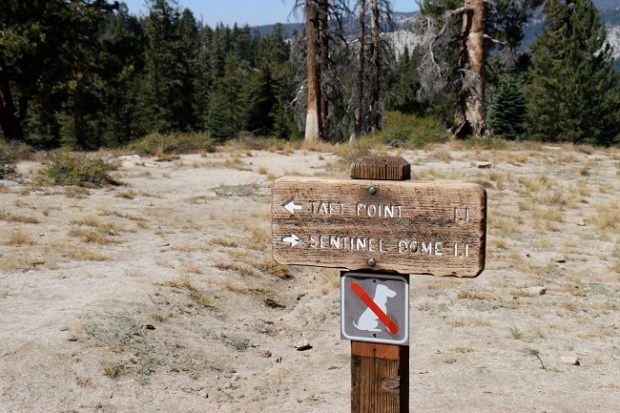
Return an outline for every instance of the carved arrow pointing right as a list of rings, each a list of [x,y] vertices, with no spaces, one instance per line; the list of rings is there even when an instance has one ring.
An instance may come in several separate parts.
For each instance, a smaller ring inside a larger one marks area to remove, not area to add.
[[[282,240],[285,243],[289,243],[291,247],[294,247],[302,240],[294,234],[289,235],[291,236],[283,237]]]

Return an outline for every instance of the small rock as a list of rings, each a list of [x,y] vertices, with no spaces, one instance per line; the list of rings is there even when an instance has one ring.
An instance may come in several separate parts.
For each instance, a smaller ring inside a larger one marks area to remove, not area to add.
[[[535,286],[533,287],[529,287],[526,289],[529,294],[528,295],[534,296],[538,295],[541,296],[546,294],[546,287]]]
[[[144,164],[139,155],[128,155],[126,156],[121,156],[115,159],[110,160],[109,164],[110,163],[115,166],[124,168],[128,168],[139,165],[143,166]]]
[[[0,180],[0,184],[7,187],[21,187],[24,186],[20,183],[16,181],[8,180]]]
[[[303,342],[301,342],[295,345],[296,350],[299,351],[305,351],[309,350],[313,348],[311,344],[309,342],[305,341]]]
[[[286,306],[280,303],[279,303],[271,298],[266,298],[264,301],[265,305],[270,308],[278,309],[282,309],[286,308]]]
[[[580,362],[578,358],[573,356],[569,356],[567,357],[562,357],[561,359],[562,363],[571,365],[580,366]]]
[[[477,168],[480,169],[490,169],[492,166],[491,162],[477,162],[476,165]]]

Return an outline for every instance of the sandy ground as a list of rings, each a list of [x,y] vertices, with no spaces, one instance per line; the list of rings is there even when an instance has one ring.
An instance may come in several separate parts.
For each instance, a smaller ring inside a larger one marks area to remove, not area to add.
[[[348,177],[335,155],[311,151],[272,152],[232,148],[207,155],[185,155],[176,160],[126,159],[113,174],[125,185],[101,189],[63,187],[39,188],[30,183],[40,166],[34,162],[21,162],[17,181],[0,181],[0,412],[350,412],[350,342],[340,340],[338,270],[278,265],[271,260],[270,185],[274,178],[287,175]],[[481,183],[489,191],[487,268],[476,280],[411,276],[410,319],[410,411],[415,412],[620,412],[620,151],[565,147],[544,147],[498,150],[454,149],[454,145],[399,153],[412,163],[414,180]],[[295,346],[306,343],[313,348],[299,352]]]

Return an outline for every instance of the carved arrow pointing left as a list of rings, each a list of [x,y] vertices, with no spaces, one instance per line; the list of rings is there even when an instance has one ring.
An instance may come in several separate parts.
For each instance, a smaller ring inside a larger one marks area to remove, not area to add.
[[[289,243],[291,247],[294,247],[302,240],[294,234],[289,235],[291,236],[286,236],[282,238],[282,241],[285,243]]]
[[[295,204],[294,200],[291,200],[286,203],[282,205],[289,213],[294,214],[296,210],[301,210],[303,207],[301,205]]]

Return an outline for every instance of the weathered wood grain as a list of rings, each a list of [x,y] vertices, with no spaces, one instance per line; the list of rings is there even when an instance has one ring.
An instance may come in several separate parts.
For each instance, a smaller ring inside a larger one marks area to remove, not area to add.
[[[359,159],[352,163],[351,168],[351,179],[368,179],[391,180],[410,180],[410,164],[403,157],[385,156],[368,156]]]
[[[351,413],[404,413],[409,412],[409,348],[404,346],[360,342],[352,341],[351,346]]]
[[[289,177],[275,181],[272,190],[272,234],[274,259],[280,263],[343,268],[351,270],[368,269],[380,271],[395,271],[402,274],[429,274],[441,276],[475,277],[483,270],[485,258],[486,222],[486,191],[478,184],[448,184],[402,181],[362,180],[333,180],[313,178]]]

